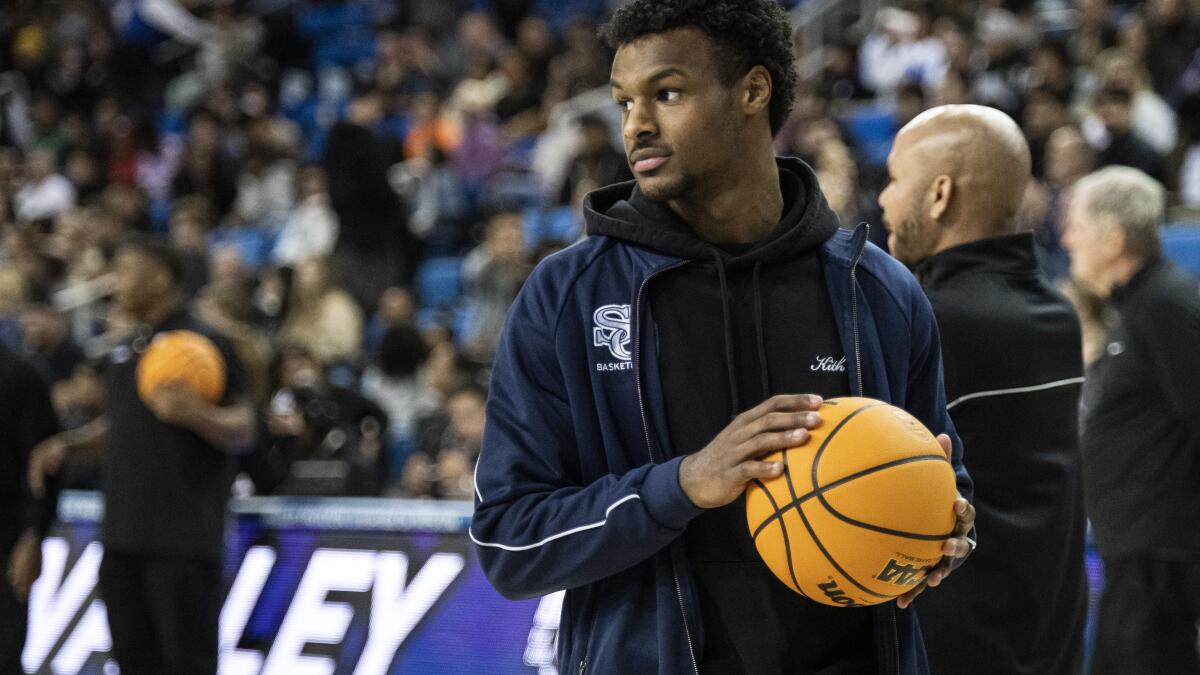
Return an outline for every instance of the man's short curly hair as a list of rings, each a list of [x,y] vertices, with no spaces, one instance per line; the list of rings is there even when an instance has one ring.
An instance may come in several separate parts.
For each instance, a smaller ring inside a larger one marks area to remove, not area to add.
[[[729,87],[755,65],[764,65],[771,77],[773,88],[769,111],[771,133],[777,133],[791,112],[797,85],[791,26],[784,11],[776,0],[635,0],[615,12],[608,23],[600,28],[600,38],[613,50],[644,36],[684,27],[694,27],[706,34],[715,44],[722,83]]]

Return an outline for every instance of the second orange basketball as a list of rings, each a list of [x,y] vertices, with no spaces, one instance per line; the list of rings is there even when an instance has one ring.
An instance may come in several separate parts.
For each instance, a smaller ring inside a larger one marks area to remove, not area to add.
[[[139,395],[145,402],[159,385],[169,381],[181,381],[191,388],[202,398],[210,403],[217,403],[225,393],[227,375],[225,362],[219,350],[209,338],[192,331],[179,330],[161,333],[153,338],[137,366],[137,387]]]
[[[785,473],[774,480],[752,482],[746,492],[747,523],[761,558],[787,587],[815,601],[834,606],[865,606],[886,602],[916,586],[940,560],[943,542],[952,535],[956,519],[952,508],[957,495],[954,471],[936,438],[916,418],[900,408],[869,398],[848,397],[826,400],[819,411],[822,422],[804,445],[770,455],[763,459],[784,461]]]

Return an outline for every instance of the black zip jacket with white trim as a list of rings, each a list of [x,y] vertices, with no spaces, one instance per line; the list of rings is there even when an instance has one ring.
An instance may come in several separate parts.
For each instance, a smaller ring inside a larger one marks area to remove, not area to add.
[[[920,597],[917,605],[933,673],[1066,674],[1081,672],[1087,593],[1083,562],[1085,528],[1078,445],[1078,406],[1082,373],[1080,327],[1072,306],[1040,274],[1031,233],[985,239],[947,249],[922,262],[915,271],[932,304],[942,334],[948,409],[964,442],[965,459],[976,481],[977,527],[988,535],[967,564],[940,587]]]

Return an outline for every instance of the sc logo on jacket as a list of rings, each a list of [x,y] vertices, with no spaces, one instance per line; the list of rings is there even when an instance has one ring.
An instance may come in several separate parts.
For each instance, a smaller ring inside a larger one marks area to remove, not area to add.
[[[598,307],[593,314],[593,346],[607,349],[614,358],[618,359],[621,363],[597,364],[597,370],[624,370],[631,367],[632,355],[630,348],[631,337],[630,322],[631,306],[627,304],[621,305],[611,304]]]

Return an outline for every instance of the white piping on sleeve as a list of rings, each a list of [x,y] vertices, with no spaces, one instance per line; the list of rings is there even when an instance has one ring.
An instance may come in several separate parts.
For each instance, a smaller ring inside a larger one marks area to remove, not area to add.
[[[632,500],[640,500],[640,496],[636,494],[630,494],[616,501],[605,510],[605,516],[603,520],[573,528],[550,536],[536,543],[523,546],[509,546],[503,544],[479,541],[468,527],[468,533],[472,541],[479,546],[497,548],[513,552],[520,552],[540,547],[552,541],[580,532],[601,527],[607,523],[608,515],[618,506]]]
[[[477,458],[476,464],[473,471],[472,480],[475,493],[481,504],[484,500],[484,499],[478,486],[478,481],[477,477],[478,473],[478,469],[482,453],[481,451]]]
[[[1035,392],[1070,385],[1081,384],[1085,381],[1085,377],[1075,377],[1048,383],[1016,388],[984,391],[963,395],[948,404],[945,409],[950,410],[962,403],[974,399],[1004,395]]]

